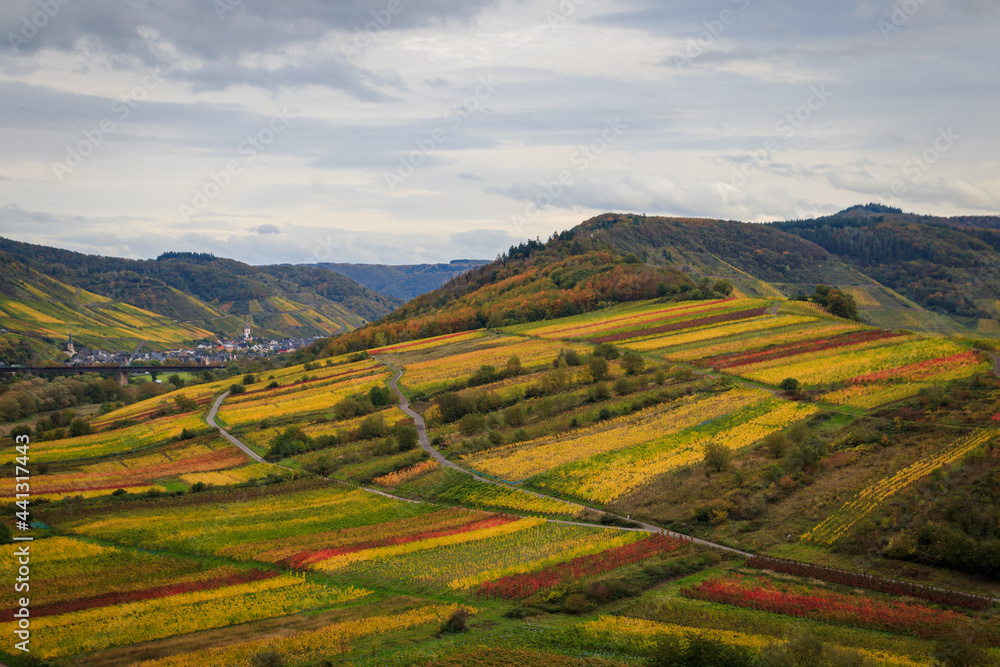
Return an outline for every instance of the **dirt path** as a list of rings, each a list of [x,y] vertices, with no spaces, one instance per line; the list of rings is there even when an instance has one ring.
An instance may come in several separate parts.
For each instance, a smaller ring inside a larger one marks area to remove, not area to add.
[[[260,463],[265,463],[267,462],[249,447],[233,436],[216,423],[215,417],[223,401],[229,396],[230,392],[226,392],[218,397],[206,418],[207,423],[212,427],[217,429],[221,435],[244,452],[254,460]]]
[[[215,422],[215,416],[223,401],[228,397],[230,392],[225,392],[217,398],[212,408],[206,417],[206,421],[211,427],[216,428],[223,437],[236,446],[254,460],[260,463],[264,463],[295,472],[299,471],[289,467],[267,461],[261,457],[247,445],[229,433]],[[420,505],[423,501],[415,500],[393,495],[382,491],[343,481],[324,477],[323,479],[353,488],[358,488],[366,492],[392,499]]]
[[[447,459],[430,444],[424,419],[411,408],[408,400],[397,385],[404,371],[383,360],[375,358],[396,373],[389,383],[400,401],[399,407],[413,419],[418,432],[418,443],[439,465],[458,471],[482,482],[508,488],[537,498],[554,500],[579,508],[596,512],[636,523],[638,527],[630,528],[554,519],[546,519],[551,523],[589,527],[600,527],[625,531],[661,534],[744,557],[756,555],[735,548],[673,531],[648,523],[634,520],[611,513],[525,489],[500,481],[487,478],[461,467]],[[225,392],[216,401],[206,417],[207,424],[218,430],[220,434],[259,463],[268,463],[251,449],[215,423],[215,415],[229,392]],[[376,489],[329,478],[323,479],[387,498],[415,504],[423,504],[427,502],[393,495]],[[1000,371],[1000,356],[991,354],[996,363],[995,372]],[[953,591],[931,586],[923,586],[928,589],[947,592]],[[908,584],[913,582],[882,578],[886,581],[897,581]],[[993,598],[995,603],[1000,604],[1000,598]],[[290,469],[275,463],[269,463],[275,466]]]
[[[988,353],[994,361],[994,367],[993,372],[996,377],[1000,377],[1000,354],[994,353]]]
[[[462,467],[447,459],[431,445],[427,434],[426,425],[422,417],[410,407],[409,401],[398,387],[398,382],[404,371],[377,357],[376,359],[396,373],[390,381],[390,386],[400,400],[399,407],[409,416],[413,418],[418,432],[418,444],[440,465],[460,472],[482,482],[503,487],[541,499],[554,500],[582,510],[596,512],[638,524],[638,528],[625,528],[614,526],[604,526],[625,530],[667,535],[711,547],[745,556],[752,555],[747,552],[679,533],[651,524],[616,515],[612,513],[521,488],[506,482],[482,476]],[[552,519],[547,520],[552,523],[592,527],[596,524]]]

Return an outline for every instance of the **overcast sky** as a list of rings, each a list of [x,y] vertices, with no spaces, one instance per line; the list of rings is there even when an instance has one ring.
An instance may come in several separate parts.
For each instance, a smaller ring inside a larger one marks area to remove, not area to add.
[[[766,221],[831,213],[854,204],[880,200],[915,212],[950,215],[1000,213],[1000,85],[1000,4],[993,0],[675,0],[572,0],[533,2],[477,0],[2,0],[0,21],[0,236],[100,254],[144,258],[169,250],[206,251],[256,264],[325,262],[414,263],[493,257],[514,242],[550,234],[607,211]]]

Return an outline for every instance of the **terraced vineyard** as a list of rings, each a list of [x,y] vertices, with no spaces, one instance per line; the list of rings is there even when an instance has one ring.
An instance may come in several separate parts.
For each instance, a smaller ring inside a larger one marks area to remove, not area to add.
[[[750,653],[789,650],[784,641],[796,631],[814,631],[831,655],[889,665],[930,665],[935,645],[963,627],[975,628],[970,643],[996,658],[997,621],[965,611],[790,574],[779,577],[742,566],[748,552],[844,564],[838,551],[867,519],[940,469],[994,452],[999,432],[984,408],[949,417],[939,392],[967,392],[967,405],[995,406],[991,358],[961,341],[925,338],[845,321],[802,302],[734,298],[678,303],[640,302],[558,320],[435,336],[248,374],[194,385],[90,419],[91,435],[31,441],[32,463],[47,466],[30,481],[36,501],[31,518],[33,576],[48,583],[32,599],[33,654],[57,664],[244,665],[389,664],[642,664],[665,642],[700,639]],[[886,558],[871,566],[885,577],[911,576],[947,588],[999,595],[994,583]],[[204,422],[210,405],[226,391],[217,422],[267,462],[255,462]],[[397,369],[412,412],[403,411],[388,384]],[[14,568],[17,544],[0,547],[5,564]],[[9,497],[15,492],[11,475],[2,484]]]

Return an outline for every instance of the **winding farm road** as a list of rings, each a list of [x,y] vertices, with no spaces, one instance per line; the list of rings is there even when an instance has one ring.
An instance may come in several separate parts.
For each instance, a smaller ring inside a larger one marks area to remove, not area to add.
[[[747,558],[756,555],[745,551],[673,531],[644,522],[632,520],[614,514],[518,487],[508,483],[484,477],[459,466],[446,458],[430,444],[424,419],[410,407],[409,401],[398,387],[403,370],[381,359],[374,358],[396,373],[390,381],[390,386],[399,399],[399,407],[413,419],[418,433],[418,443],[439,465],[458,471],[482,482],[503,487],[538,498],[554,500],[579,508],[599,512],[638,524],[634,529],[615,526],[600,526],[618,530],[661,534]],[[279,464],[266,461],[255,452],[216,423],[215,417],[223,401],[230,395],[228,391],[217,398],[206,418],[208,424],[219,431],[221,435],[256,461],[288,469]],[[324,477],[329,481],[335,482],[387,498],[415,504],[427,502],[393,495],[373,488]],[[551,523],[596,528],[597,524],[553,519],[546,519]],[[996,365],[994,371],[1000,377],[1000,356],[991,353]],[[946,589],[923,585],[925,589],[946,592],[956,592]],[[894,581],[905,584],[911,583],[882,577],[883,581]],[[993,598],[994,604],[1000,604],[1000,598]]]
[[[506,482],[482,476],[462,467],[447,459],[435,448],[431,445],[427,434],[426,425],[422,417],[410,407],[409,401],[397,385],[404,371],[384,360],[374,357],[381,363],[396,373],[390,381],[390,386],[399,399],[399,407],[413,419],[418,433],[418,443],[439,465],[458,471],[482,482],[502,487],[537,498],[557,501],[579,509],[598,512],[637,524],[638,528],[625,528],[610,526],[618,529],[667,535],[747,557],[753,555],[737,549],[668,530],[648,523],[631,519],[576,503],[521,488]],[[547,520],[552,523],[592,527],[596,524],[552,519]]]
[[[215,417],[223,401],[229,396],[230,392],[225,392],[217,398],[206,418],[207,423],[212,427],[217,429],[221,435],[244,452],[254,460],[260,463],[265,463],[267,462],[249,447],[233,436],[215,422]]]

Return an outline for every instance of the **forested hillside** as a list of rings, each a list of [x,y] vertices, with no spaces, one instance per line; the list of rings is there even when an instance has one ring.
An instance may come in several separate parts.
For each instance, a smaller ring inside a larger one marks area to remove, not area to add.
[[[997,301],[1000,297],[1000,219],[986,217],[939,218],[909,214],[879,206],[849,208],[833,216],[815,219],[777,223],[774,227],[810,241],[839,256],[843,261],[930,310],[961,318],[967,322],[982,318],[997,318],[1000,314]]]
[[[677,269],[647,265],[634,255],[622,256],[603,244],[588,238],[576,238],[575,230],[554,236],[546,243],[534,240],[512,247],[496,261],[452,279],[438,290],[416,298],[380,322],[317,347],[312,353],[355,350],[423,337],[486,327],[491,328],[587,312],[613,304],[657,297],[670,301],[712,298],[726,295],[733,290],[731,285],[704,280],[699,283]]]
[[[166,252],[155,260],[136,260],[95,256],[64,250],[0,239],[0,253],[37,271],[69,285],[160,314],[167,318],[203,327],[213,332],[231,335],[241,333],[247,313],[251,316],[256,335],[272,337],[322,335],[357,326],[385,315],[400,303],[395,299],[379,294],[337,274],[312,267],[282,265],[257,267],[207,254]]]

